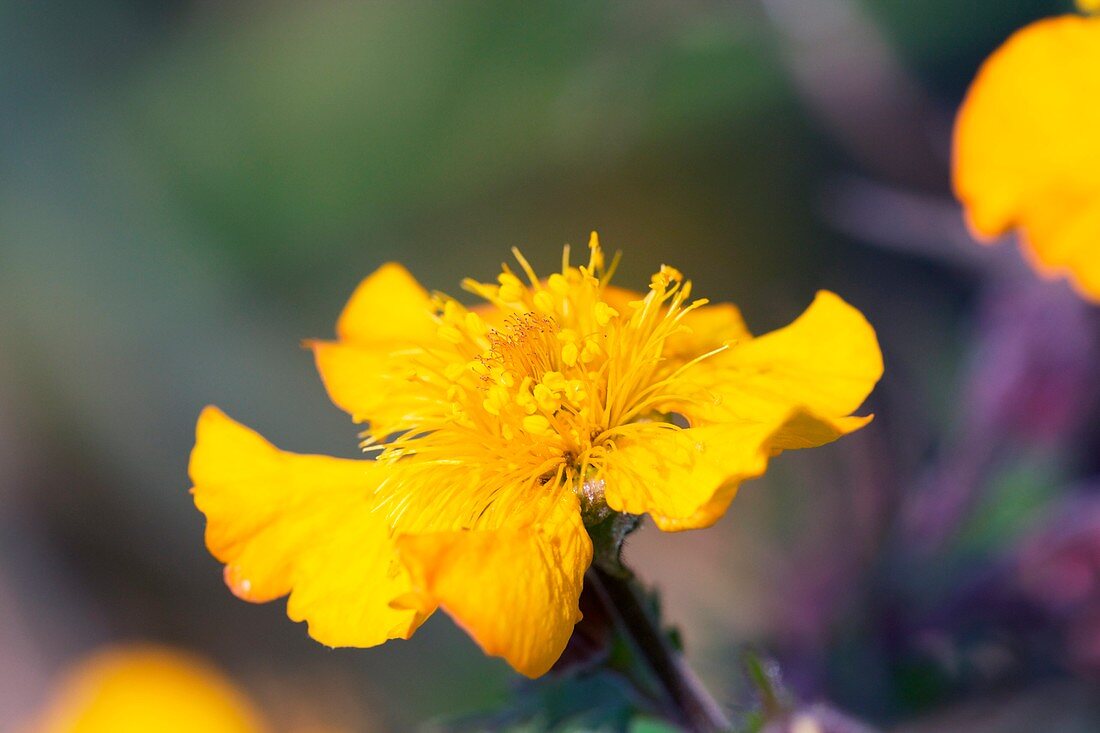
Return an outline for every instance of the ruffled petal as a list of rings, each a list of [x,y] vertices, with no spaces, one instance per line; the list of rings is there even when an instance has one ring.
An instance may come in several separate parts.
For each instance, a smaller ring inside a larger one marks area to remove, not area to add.
[[[692,427],[681,430],[655,424],[623,428],[604,464],[607,502],[614,509],[636,514],[649,513],[664,531],[710,526],[724,513],[742,481],[762,475],[770,458],[786,450],[820,446],[863,426],[872,418],[848,415],[862,403],[882,373],[882,359],[874,331],[861,314],[832,293],[820,292],[807,310],[788,326],[755,339],[749,336],[735,310],[702,311],[702,325],[715,324],[711,331],[700,327],[695,333],[711,335],[710,347],[724,343],[730,348],[697,364],[683,379],[699,391],[696,399],[668,406],[686,417]]]
[[[846,416],[862,404],[883,373],[882,356],[874,330],[861,313],[833,293],[821,290],[806,311],[788,326],[756,338],[742,341],[699,365],[699,377],[712,396],[694,408],[684,406],[694,424],[707,424],[732,420],[769,422],[768,418],[784,417],[796,408],[829,418]]]
[[[766,465],[766,458],[742,442],[728,448],[742,448],[744,453],[735,464],[725,463],[727,451],[716,440],[717,436],[713,428],[680,429],[663,423],[649,423],[638,426],[627,434],[615,439],[615,448],[603,460],[601,477],[605,484],[605,499],[612,510],[633,514],[650,514],[683,517],[690,516],[710,498],[727,477],[739,472],[745,477],[762,473]]]
[[[791,413],[761,441],[764,425],[740,425],[734,424],[698,429],[710,432],[708,445],[714,447],[727,475],[711,490],[708,498],[691,513],[678,515],[654,511],[650,512],[655,523],[662,531],[680,531],[705,528],[714,524],[724,515],[743,481],[763,475],[769,459],[778,455],[784,450],[812,447],[826,444],[862,427],[872,420],[871,416],[825,419],[800,409]]]
[[[1066,274],[1078,289],[1093,299],[1100,299],[1100,155],[1100,82],[1100,19],[1068,15],[1035,22],[1016,33],[984,62],[958,114],[954,138],[953,185],[975,233],[991,238],[1019,226],[1032,258],[1042,273],[1050,275]]]
[[[321,643],[334,647],[371,647],[396,638],[408,639],[435,609],[430,605],[410,610],[394,607],[393,601],[409,592],[409,575],[397,556],[389,530],[367,505],[357,505],[341,522],[328,528],[323,540],[307,546],[297,558],[298,579],[288,601],[287,614],[293,621],[307,621],[310,636]]]
[[[763,475],[770,459],[785,450],[816,446],[830,442],[865,425],[871,417],[825,418],[797,408],[774,420],[736,420],[716,425],[682,430],[653,424],[651,429],[632,431],[631,436],[616,440],[616,449],[605,459],[603,476],[607,503],[613,510],[635,514],[650,514],[659,528],[667,532],[708,527],[721,517],[734,497],[741,482]]]
[[[389,602],[410,590],[409,577],[398,561],[384,516],[371,510],[372,493],[386,468],[373,462],[283,452],[212,406],[201,414],[189,467],[196,506],[207,516],[206,541],[209,551],[225,565],[225,580],[236,595],[252,602],[265,602],[289,593],[288,613],[292,619],[308,621],[311,636],[330,646],[373,646],[392,638],[408,638],[423,620],[425,613],[391,608]]]
[[[546,673],[562,653],[581,615],[578,606],[584,574],[591,562],[592,546],[580,517],[576,498],[567,491],[549,514],[531,526],[400,536],[397,546],[412,575],[420,596],[429,604],[438,604],[490,655],[503,657],[514,669],[531,678]]]

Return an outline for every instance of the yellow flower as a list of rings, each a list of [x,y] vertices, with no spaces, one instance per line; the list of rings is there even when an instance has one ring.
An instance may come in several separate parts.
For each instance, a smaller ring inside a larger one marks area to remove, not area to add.
[[[27,733],[170,733],[262,733],[267,730],[247,699],[219,672],[198,659],[171,649],[150,646],[115,647],[98,652],[80,662],[68,672],[50,698],[42,715],[27,729]]]
[[[984,63],[972,85],[957,118],[954,145],[954,187],[965,208],[970,227],[981,237],[993,237],[1019,227],[1028,255],[1039,272],[1050,277],[1064,275],[1086,297],[1100,302],[1100,134],[1100,18],[1066,16],[1041,20],[1018,31]]]
[[[723,514],[741,481],[762,474],[769,458],[785,449],[820,445],[867,424],[869,417],[851,417],[882,373],[881,357],[873,329],[856,310],[826,291],[790,326],[756,339],[749,335],[735,307],[691,299],[691,283],[672,267],[661,267],[644,296],[609,285],[612,272],[593,233],[587,266],[572,266],[566,247],[561,271],[540,280],[518,252],[519,274],[506,267],[494,284],[466,280],[462,286],[485,302],[471,309],[444,295],[430,295],[400,265],[386,264],[359,285],[337,323],[338,341],[309,343],[332,401],[368,426],[363,446],[376,460],[358,461],[285,453],[211,407],[201,415],[190,466],[196,504],[207,515],[207,546],[225,565],[226,582],[243,599],[263,602],[289,593],[288,615],[308,622],[310,635],[328,645],[365,647],[408,636],[437,608],[443,608],[488,654],[501,656],[525,676],[541,676],[558,659],[580,617],[577,598],[594,550],[584,525],[611,511],[650,515],[665,531],[709,526]]]

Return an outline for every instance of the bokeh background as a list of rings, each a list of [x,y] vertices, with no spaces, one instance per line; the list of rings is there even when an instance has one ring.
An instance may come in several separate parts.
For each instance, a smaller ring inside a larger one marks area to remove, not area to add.
[[[257,607],[233,599],[202,542],[203,520],[190,501],[186,466],[198,410],[214,402],[285,449],[355,456],[357,431],[327,400],[300,339],[330,336],[337,312],[360,278],[388,259],[406,263],[428,287],[456,292],[462,275],[490,278],[515,244],[544,272],[558,263],[563,242],[583,247],[592,228],[625,256],[617,282],[641,285],[662,261],[684,269],[701,295],[737,301],[756,332],[787,323],[824,287],[855,303],[879,330],[888,372],[867,407],[879,415],[871,427],[829,448],[781,457],[766,478],[747,484],[726,519],[710,531],[667,536],[645,528],[627,548],[633,567],[663,592],[667,619],[682,628],[689,657],[717,696],[738,711],[752,706],[739,659],[747,647],[775,661],[796,704],[823,704],[877,728],[904,731],[1096,731],[1100,645],[1100,412],[1097,408],[1100,311],[1025,269],[1013,242],[981,249],[969,238],[948,188],[952,114],[982,58],[1028,20],[1071,10],[1069,2],[978,0],[778,0],[587,2],[239,2],[99,0],[0,5],[0,722],[18,720],[42,704],[51,679],[75,657],[106,642],[138,639],[177,644],[204,654],[233,675],[286,730],[398,730],[501,703],[516,681],[503,663],[487,658],[441,614],[411,640],[368,651],[323,649],[285,618],[282,601]]]

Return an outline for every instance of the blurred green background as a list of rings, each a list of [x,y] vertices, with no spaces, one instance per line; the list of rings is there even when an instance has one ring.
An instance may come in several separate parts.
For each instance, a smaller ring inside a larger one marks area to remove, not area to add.
[[[964,695],[938,693],[942,675],[910,670],[887,685],[876,645],[858,642],[867,596],[834,597],[846,578],[870,575],[899,496],[943,443],[966,431],[956,413],[988,260],[1015,261],[1013,247],[994,256],[967,243],[947,178],[951,116],[980,61],[1014,29],[1037,17],[1070,10],[1067,2],[827,0],[572,2],[96,2],[0,3],[0,661],[0,720],[15,720],[40,704],[48,679],[77,653],[112,639],[153,639],[194,647],[226,668],[283,720],[367,730],[402,730],[438,715],[479,709],[504,699],[514,679],[440,614],[412,640],[369,651],[323,649],[284,616],[283,602],[253,607],[230,596],[202,542],[203,520],[190,501],[186,465],[198,410],[212,402],[288,450],[356,455],[356,429],[327,400],[300,339],[326,336],[356,282],[386,260],[401,260],[429,287],[456,293],[461,276],[490,278],[515,244],[543,271],[554,266],[566,241],[583,247],[590,229],[625,256],[617,282],[641,286],[663,261],[686,271],[700,296],[738,301],[754,331],[785,324],[824,286],[860,306],[881,333],[888,373],[871,406],[881,415],[870,430],[814,455],[784,455],[767,478],[746,486],[727,518],[710,532],[664,536],[647,527],[628,548],[638,572],[663,590],[669,619],[684,629],[689,657],[720,698],[738,695],[737,649],[750,643],[770,652],[794,647],[810,669],[803,688],[881,726],[937,713]],[[981,553],[1015,535],[1052,488],[1085,471],[1080,449],[1053,442],[1017,454],[995,472],[1016,502],[972,531]],[[946,571],[934,565],[922,576],[932,596]]]

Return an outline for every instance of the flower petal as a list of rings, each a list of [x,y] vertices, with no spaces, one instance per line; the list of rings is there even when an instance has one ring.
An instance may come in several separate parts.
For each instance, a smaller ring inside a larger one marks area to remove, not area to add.
[[[843,418],[828,420],[799,409],[792,413],[757,446],[755,453],[747,451],[743,447],[752,445],[761,433],[760,426],[751,427],[731,425],[699,429],[712,431],[708,445],[727,446],[728,452],[719,450],[727,475],[704,502],[689,514],[680,516],[651,512],[655,524],[663,531],[679,531],[710,527],[722,517],[735,497],[741,482],[762,475],[769,459],[776,456],[784,450],[820,446],[858,429],[870,422],[872,416]],[[764,457],[763,463],[758,462],[760,455]],[[742,447],[733,450],[734,444]]]
[[[693,424],[722,422],[730,420],[752,421],[785,416],[798,407],[826,417],[844,417],[862,404],[883,373],[882,357],[874,330],[860,312],[831,292],[820,291],[805,312],[789,325],[760,337],[743,341],[699,365],[702,376],[714,398],[688,417],[693,418]],[[809,436],[807,444],[820,444]]]
[[[1038,21],[1017,32],[984,62],[959,112],[954,135],[953,185],[975,233],[989,238],[1019,226],[1034,261],[1046,275],[1065,273],[1086,296],[1100,300],[1100,259],[1097,255],[1100,238],[1100,140],[1095,133],[1100,124],[1100,19],[1069,15]]]
[[[871,417],[825,419],[802,409],[795,409],[773,420],[737,420],[715,425],[679,430],[654,423],[651,430],[637,430],[616,443],[616,450],[609,454],[604,465],[606,501],[613,510],[635,514],[649,513],[664,532],[709,527],[723,515],[741,482],[762,475],[770,459],[785,450],[823,445],[865,425]]]
[[[718,303],[711,305],[705,305],[687,312],[682,320],[683,324],[691,328],[696,337],[716,346],[733,341],[739,341],[751,337],[739,309],[731,303]]]
[[[1071,285],[1085,298],[1100,302],[1100,189],[1088,203],[1072,204],[1072,194],[1057,193],[1052,201],[1037,201],[1027,209],[1027,214],[1021,218],[1028,258],[1035,270],[1045,277],[1067,277]]]
[[[337,321],[336,330],[339,340],[367,345],[389,342],[421,343],[435,338],[437,325],[433,317],[430,295],[401,264],[387,262],[363,280],[354,292]]]
[[[500,656],[523,675],[537,677],[547,672],[563,651],[581,615],[578,606],[583,577],[592,559],[592,545],[582,523],[575,496],[566,492],[547,517],[525,528],[461,531],[401,536],[397,546],[421,594],[444,609],[489,655]]]
[[[340,408],[349,413],[356,422],[370,422],[370,433],[380,439],[400,430],[414,419],[421,424],[440,421],[448,417],[451,401],[446,398],[447,382],[430,369],[417,369],[408,351],[398,350],[391,353],[350,343],[313,341],[306,344],[312,348],[317,368],[330,399]]]
[[[760,439],[751,447],[742,441],[728,447],[741,449],[745,452],[736,463],[723,464],[725,459],[734,457],[717,454],[714,428],[679,429],[661,422],[641,425],[615,441],[615,448],[604,459],[601,477],[605,483],[605,497],[609,507],[616,511],[634,514],[646,513],[684,517],[691,515],[710,498],[730,474],[740,472],[745,476],[762,474],[767,459],[752,448],[759,447]]]
[[[378,380],[383,373],[386,359],[376,351],[336,342],[312,341],[307,343],[313,350],[316,366],[329,397],[336,406],[352,415],[356,422],[365,421],[375,405],[383,399],[378,388]]]
[[[882,374],[882,358],[874,332],[862,314],[832,293],[821,291],[807,310],[788,326],[757,338],[732,339],[727,350],[699,363],[687,379],[696,380],[709,398],[671,406],[686,416],[693,427],[681,431],[635,428],[616,441],[617,448],[606,461],[607,502],[613,509],[634,513],[650,513],[663,530],[677,530],[709,526],[725,512],[740,482],[763,474],[769,458],[785,450],[819,446],[864,426],[872,418],[849,416],[864,400]]]
[[[630,303],[640,301],[645,297],[645,294],[640,292],[614,285],[607,284],[603,286],[600,292],[600,299],[610,305],[622,314],[630,313]]]
[[[371,508],[372,493],[386,467],[371,462],[283,452],[213,407],[207,407],[199,418],[196,443],[189,466],[196,506],[207,516],[206,544],[215,557],[226,564],[225,579],[232,591],[245,600],[263,603],[291,592],[287,613],[295,620],[308,620],[311,636],[330,646],[372,646],[393,638],[407,638],[423,620],[424,613],[390,608],[390,600],[408,592],[410,579],[397,560],[386,520]]]
[[[390,263],[381,267],[362,282],[352,296],[337,322],[338,341],[309,340],[304,344],[313,350],[316,366],[331,400],[360,423],[369,419],[376,425],[388,425],[391,418],[399,419],[422,409],[434,407],[439,411],[439,404],[424,400],[425,385],[410,368],[409,352],[418,350],[420,345],[437,341],[438,324],[434,316],[430,296],[400,264]],[[439,341],[437,348],[447,346]]]
[[[676,333],[669,337],[665,353],[687,360],[701,355],[726,345],[733,345],[752,338],[738,308],[730,303],[719,303],[712,305],[705,305],[686,312],[681,319],[681,324],[687,327],[688,331]]]
[[[411,610],[394,607],[393,601],[409,592],[410,584],[408,573],[398,558],[388,529],[367,505],[357,505],[342,521],[329,527],[323,538],[306,547],[297,558],[297,580],[288,601],[287,614],[293,621],[307,621],[310,636],[323,644],[334,647],[371,647],[396,638],[408,639],[434,611],[434,607],[424,606]]]

